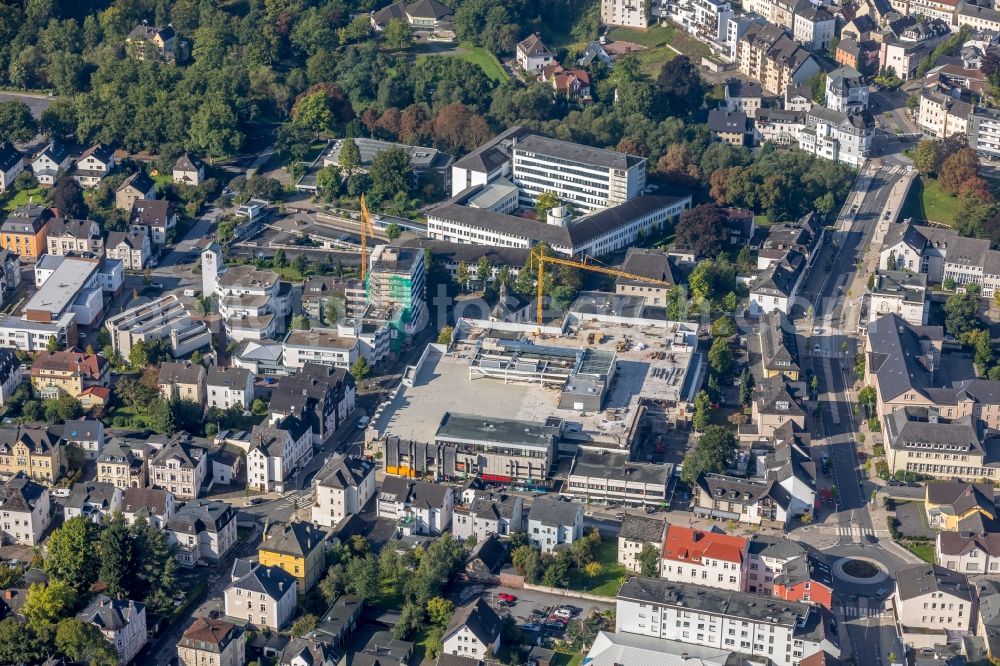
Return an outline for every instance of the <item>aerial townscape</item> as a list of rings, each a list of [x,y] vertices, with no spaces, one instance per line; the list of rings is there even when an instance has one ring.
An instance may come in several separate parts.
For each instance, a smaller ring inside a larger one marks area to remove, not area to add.
[[[1000,8],[978,0],[0,0],[0,666],[996,666],[1000,661]]]

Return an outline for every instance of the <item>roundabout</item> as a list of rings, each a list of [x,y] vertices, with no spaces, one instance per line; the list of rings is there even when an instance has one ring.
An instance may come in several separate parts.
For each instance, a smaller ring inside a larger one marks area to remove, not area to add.
[[[876,560],[866,557],[853,556],[840,558],[833,564],[833,570],[836,577],[848,583],[867,585],[881,583],[887,579],[888,575],[883,565]]]

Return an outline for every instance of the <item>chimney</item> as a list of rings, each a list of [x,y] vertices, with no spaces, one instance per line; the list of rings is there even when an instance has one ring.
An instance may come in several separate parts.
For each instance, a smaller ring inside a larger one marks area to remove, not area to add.
[[[702,538],[702,534],[700,531],[696,530],[694,531],[693,532],[692,540],[693,542],[697,542]]]

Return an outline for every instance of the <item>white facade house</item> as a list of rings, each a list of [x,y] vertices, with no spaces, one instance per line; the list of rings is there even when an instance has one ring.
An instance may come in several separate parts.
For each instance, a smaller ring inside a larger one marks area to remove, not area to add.
[[[25,371],[24,365],[13,351],[10,349],[0,347],[0,406],[7,404],[16,390],[21,386]]]
[[[684,28],[688,33],[712,46],[717,44],[721,46],[725,40],[729,19],[733,16],[732,4],[726,0],[654,0],[653,6],[658,7],[658,15],[661,20],[668,19]]]
[[[909,647],[920,648],[933,646],[944,641],[947,636],[969,633],[975,622],[973,610],[975,601],[972,589],[965,575],[934,564],[920,563],[899,567],[896,572],[896,586],[891,597],[897,624],[901,627],[903,643]]]
[[[842,66],[826,75],[824,106],[836,112],[854,114],[863,112],[868,107],[868,85],[863,76],[854,68],[847,66]]]
[[[122,261],[125,269],[138,271],[143,269],[151,256],[150,236],[139,231],[120,232],[112,231],[108,236],[106,247],[106,256],[110,259],[116,259]]]
[[[4,192],[11,188],[14,180],[25,168],[24,161],[24,156],[9,142],[5,142],[0,143],[0,193]]]
[[[659,575],[668,581],[695,584],[725,590],[740,591],[744,589],[748,563],[748,543],[745,538],[690,528],[678,525],[671,525],[667,528]]]
[[[251,432],[250,449],[247,455],[247,479],[248,487],[265,492],[273,491],[284,492],[286,483],[294,476],[296,471],[310,461],[313,456],[312,434],[309,424],[294,416],[288,416],[279,421],[255,426]]]
[[[473,602],[457,609],[445,629],[443,637],[443,654],[462,656],[480,662],[487,656],[487,649],[495,655],[500,647],[503,622],[494,610],[480,598]]]
[[[601,23],[608,26],[617,25],[633,28],[644,29],[648,27],[650,18],[646,8],[646,3],[640,0],[601,0]]]
[[[796,251],[789,251],[783,259],[768,266],[751,282],[749,304],[751,314],[757,316],[775,311],[789,314],[797,296],[805,271],[806,259]]]
[[[206,404],[208,408],[215,407],[224,410],[235,407],[245,411],[249,409],[253,401],[254,391],[254,376],[249,370],[234,368],[221,368],[213,365],[208,371],[206,383]]]
[[[147,343],[162,339],[169,342],[172,354],[176,357],[184,356],[211,343],[211,332],[203,321],[195,321],[180,299],[177,294],[167,294],[155,300],[138,305],[106,319],[104,325],[111,337],[111,343],[116,352],[124,358],[128,358],[133,345],[140,341]]]
[[[147,641],[146,609],[144,604],[126,599],[114,599],[101,593],[83,611],[78,614],[77,618],[98,628],[105,638],[115,649],[118,654],[119,664],[124,665],[130,663],[145,645]]]
[[[178,499],[196,499],[200,494],[201,488],[208,471],[208,450],[182,440],[173,440],[162,447],[152,458],[149,463],[150,483],[152,487],[168,490]]]
[[[454,498],[452,489],[447,486],[387,475],[378,491],[377,498],[377,515],[381,518],[385,518],[397,521],[398,526],[405,535],[440,535],[451,525],[453,514]]]
[[[515,496],[506,496],[483,491],[475,491],[473,498],[465,506],[457,507],[453,510],[452,533],[457,538],[467,538],[474,535],[478,541],[484,541],[489,535],[508,536],[514,532],[523,530],[523,498]]]
[[[283,629],[291,620],[295,613],[297,599],[296,594],[297,586],[295,577],[276,566],[262,566],[255,562],[248,563],[237,559],[233,566],[232,581],[224,592],[225,614],[230,617],[242,619],[258,628],[269,628],[275,631]]]
[[[874,134],[874,122],[869,114],[847,114],[815,105],[806,115],[806,128],[799,133],[798,145],[800,149],[825,159],[844,163],[854,167],[861,167],[869,156]]]
[[[583,537],[583,507],[582,503],[567,502],[543,498],[538,498],[531,504],[527,520],[527,534],[529,541],[544,553],[550,553],[559,544],[571,544]]]
[[[145,520],[148,524],[165,530],[169,522],[176,515],[176,506],[173,494],[168,491],[150,488],[127,487],[122,492],[122,514],[129,526],[141,519]]]
[[[316,499],[311,511],[312,522],[330,528],[337,526],[347,516],[361,513],[376,492],[375,475],[375,464],[363,458],[348,458],[337,455],[321,469],[316,478]]]
[[[92,481],[84,483],[75,483],[69,496],[64,503],[64,515],[67,520],[76,517],[83,516],[99,524],[106,518],[122,510],[122,489],[110,483]]]
[[[57,178],[68,170],[72,164],[72,155],[63,142],[52,141],[33,159],[31,164],[32,170],[40,185],[47,186],[53,186]]]
[[[870,295],[868,324],[882,316],[892,313],[897,314],[913,326],[922,326],[927,324],[929,311],[929,301],[927,297],[927,275],[900,271],[890,271],[876,270]]]
[[[191,567],[200,561],[217,562],[223,559],[237,542],[236,513],[229,504],[216,500],[194,500],[188,502],[178,510],[172,518],[167,521],[166,528],[168,539],[177,545],[177,559],[181,565]]]
[[[116,163],[113,150],[102,144],[97,144],[82,153],[76,161],[76,167],[72,173],[72,177],[84,188],[96,187],[105,177],[115,169]]]
[[[564,202],[584,210],[593,211],[631,200],[641,195],[646,185],[647,158],[614,151],[599,149],[536,135],[530,135],[512,143],[513,166],[512,182],[519,187],[522,205],[532,206],[539,195],[546,192],[554,193]]]
[[[937,534],[935,544],[936,561],[946,568],[967,575],[1000,575],[1000,534],[991,532],[983,533],[968,531],[942,531]]]
[[[202,251],[203,296],[217,294],[219,298],[219,311],[226,323],[227,336],[238,342],[246,339],[255,340],[275,339],[278,332],[284,330],[283,320],[291,313],[291,284],[279,280],[278,274],[272,271],[257,269],[252,266],[243,265],[226,268],[221,267],[221,253],[216,251],[217,246],[213,245]]]
[[[554,54],[542,42],[538,34],[532,34],[516,45],[516,60],[523,70],[530,74],[539,74],[544,67],[557,62]]]
[[[715,589],[697,585],[671,582],[661,579],[632,576],[618,592],[616,614],[616,631],[703,646],[731,650],[749,656],[767,659],[777,666],[796,666],[806,658],[823,651],[835,657],[840,655],[836,624],[832,614],[824,608],[752,594]]]
[[[618,563],[622,565],[629,571],[641,574],[642,568],[641,557],[643,550],[649,547],[656,550],[656,573],[659,575],[662,549],[667,525],[663,520],[640,514],[628,513],[622,519],[618,537]]]
[[[283,341],[283,359],[285,367],[291,369],[301,368],[307,361],[349,370],[361,354],[361,340],[353,334],[355,330],[351,322],[342,326],[338,324],[337,328],[312,328],[308,330],[290,330]]]
[[[792,31],[795,40],[809,48],[819,51],[825,50],[829,48],[835,36],[836,20],[832,14],[821,6],[809,4],[805,8],[797,10],[793,17]]]
[[[48,488],[29,479],[22,471],[0,487],[0,534],[20,545],[34,546],[41,542],[41,538],[51,521],[50,510],[50,498]]]
[[[516,140],[533,133],[519,126],[514,126],[509,128],[478,148],[453,163],[451,177],[451,196],[454,197],[469,188],[487,184],[501,178],[509,180],[512,172],[511,148]]]

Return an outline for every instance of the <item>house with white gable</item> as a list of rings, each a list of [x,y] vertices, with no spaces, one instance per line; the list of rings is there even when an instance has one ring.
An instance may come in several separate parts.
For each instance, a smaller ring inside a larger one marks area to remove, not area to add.
[[[134,659],[147,642],[146,608],[144,604],[126,599],[114,599],[101,593],[82,611],[78,614],[77,618],[98,628],[108,642],[116,649],[120,666],[127,664]]]
[[[310,425],[294,415],[269,423],[255,426],[251,432],[247,460],[247,483],[249,488],[265,492],[274,491],[282,492],[286,489],[285,484],[293,477],[295,472],[313,458],[313,449]]]
[[[500,647],[503,621],[491,607],[480,598],[473,602],[457,609],[446,626],[443,637],[443,653],[447,655],[457,655],[479,661],[484,660],[488,650],[493,654],[497,653]]]
[[[24,170],[24,156],[9,142],[2,142],[0,145],[0,193],[7,191],[12,185],[14,180],[20,172]]]
[[[43,534],[51,522],[50,499],[48,488],[31,480],[22,472],[18,473],[0,488],[0,535],[20,545],[33,546],[39,543]]]
[[[69,169],[72,164],[72,156],[66,145],[58,141],[52,141],[33,159],[31,164],[32,170],[40,185],[48,187],[53,186],[58,177]]]
[[[523,70],[530,74],[538,74],[546,67],[556,62],[555,55],[544,44],[537,33],[529,36],[517,44],[516,51],[516,60]]]
[[[76,167],[71,176],[84,188],[96,187],[101,181],[115,169],[116,163],[113,150],[102,144],[96,144],[82,153],[76,160]]]
[[[209,408],[215,407],[224,410],[234,407],[245,411],[249,409],[253,400],[254,390],[254,376],[249,370],[237,368],[222,368],[214,366],[209,369],[206,382],[207,404]]]
[[[551,553],[559,544],[571,544],[583,537],[583,503],[563,501],[544,498],[535,499],[529,510],[527,521],[527,534],[529,541],[544,553]]]

